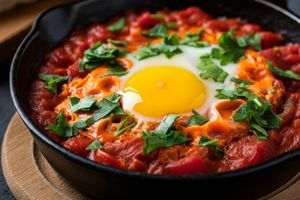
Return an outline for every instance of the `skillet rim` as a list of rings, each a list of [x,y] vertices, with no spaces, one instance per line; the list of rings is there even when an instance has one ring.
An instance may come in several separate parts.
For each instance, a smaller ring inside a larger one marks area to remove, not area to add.
[[[75,1],[53,7],[42,12],[34,21],[30,30],[17,49],[12,61],[11,65],[9,81],[10,91],[14,104],[19,115],[31,134],[35,136],[48,146],[80,165],[87,167],[93,170],[99,170],[108,172],[123,176],[139,178],[145,178],[157,180],[188,180],[195,181],[199,180],[203,181],[227,179],[243,176],[258,172],[268,168],[270,168],[281,163],[300,156],[300,149],[293,150],[285,153],[272,159],[256,165],[245,168],[232,171],[212,173],[207,174],[187,175],[177,176],[179,175],[157,175],[126,170],[124,170],[104,165],[80,156],[68,150],[52,140],[43,133],[39,129],[25,112],[20,103],[18,91],[14,89],[18,88],[16,78],[17,68],[21,66],[19,64],[24,52],[25,48],[39,31],[39,26],[42,19],[47,17],[47,14],[55,10],[74,6],[77,4],[83,3],[87,1],[84,1],[77,0]],[[274,10],[283,15],[285,15],[296,22],[300,25],[300,18],[288,11],[266,0],[254,0],[254,2],[259,3]],[[102,0],[100,1],[104,2],[107,0]],[[95,0],[91,0],[90,2],[96,1]]]

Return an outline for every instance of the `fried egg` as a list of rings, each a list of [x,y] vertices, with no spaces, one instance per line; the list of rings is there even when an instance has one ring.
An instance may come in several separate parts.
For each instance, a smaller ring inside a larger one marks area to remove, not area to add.
[[[215,46],[199,48],[184,46],[179,46],[183,52],[168,59],[165,55],[161,55],[140,60],[135,59],[133,55],[128,55],[128,59],[133,63],[133,67],[129,71],[129,73],[121,78],[121,83],[123,98],[123,105],[124,109],[147,121],[154,120],[160,120],[165,116],[169,114],[189,114],[193,108],[200,113],[211,118],[215,117],[213,105],[220,100],[215,97],[217,89],[223,88],[225,85],[230,84],[230,78],[234,76],[237,70],[237,64],[229,64],[221,67],[229,74],[222,84],[210,79],[205,80],[200,77],[198,66],[200,62],[199,58],[203,55],[210,53]],[[213,60],[217,63],[219,61]]]

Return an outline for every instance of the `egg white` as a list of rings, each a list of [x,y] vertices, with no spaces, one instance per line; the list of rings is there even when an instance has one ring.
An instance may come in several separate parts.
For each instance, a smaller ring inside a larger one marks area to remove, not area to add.
[[[158,56],[147,58],[142,60],[138,60],[132,55],[130,54],[126,57],[133,63],[133,67],[129,71],[127,75],[121,77],[121,88],[124,88],[127,81],[132,75],[141,70],[149,67],[160,66],[171,66],[176,67],[183,68],[193,73],[203,84],[206,89],[206,98],[204,103],[200,107],[195,109],[198,112],[203,115],[208,116],[211,121],[217,118],[218,114],[215,106],[220,100],[215,97],[218,91],[215,90],[222,88],[226,85],[230,85],[230,78],[235,76],[238,66],[234,63],[221,66],[222,69],[228,73],[228,75],[224,82],[225,83],[218,83],[211,79],[206,80],[202,79],[199,75],[199,70],[197,67],[200,62],[200,57],[211,52],[212,49],[219,46],[215,45],[210,47],[198,48],[186,46],[179,46],[183,53],[175,55],[171,58],[167,58],[164,54]],[[129,111],[134,114],[139,118],[145,121],[158,121],[162,118],[156,118],[144,116],[138,113],[133,110],[134,105],[142,101],[141,97],[137,94],[133,92],[127,92],[119,91],[123,96],[123,108]],[[213,61],[218,64],[220,63],[216,60]],[[189,114],[187,113],[181,113],[184,114]]]

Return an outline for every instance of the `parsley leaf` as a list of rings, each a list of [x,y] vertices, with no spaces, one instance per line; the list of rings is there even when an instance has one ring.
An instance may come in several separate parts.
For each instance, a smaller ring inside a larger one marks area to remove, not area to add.
[[[198,145],[202,147],[216,147],[218,146],[218,142],[220,142],[216,139],[211,140],[205,136],[202,136],[199,141]]]
[[[254,83],[247,81],[243,80],[233,77],[229,80],[231,81],[239,84],[247,85],[251,85]]]
[[[109,38],[108,40],[107,38],[107,42],[108,42],[115,45],[120,46],[128,46],[128,41],[124,41],[114,40]]]
[[[207,118],[203,116],[193,109],[192,112],[193,112],[193,116],[189,119],[187,125],[190,126],[200,126],[208,122],[209,121],[208,118]]]
[[[163,44],[160,44],[156,45],[148,46],[140,48],[140,49],[134,56],[136,59],[141,60],[151,57],[157,56],[158,55],[163,54],[168,58],[170,58],[180,53],[182,53],[182,50],[179,48],[175,46],[171,46]]]
[[[41,73],[39,75],[39,79],[43,80],[44,82],[45,80],[45,85],[44,87],[50,91],[55,94],[57,94],[57,85],[62,82],[64,82],[68,80],[68,76],[62,76],[53,74],[49,74]]]
[[[223,157],[224,153],[224,149],[222,149],[222,148],[218,146],[219,140],[215,139],[212,140],[206,137],[207,136],[202,136],[199,141],[198,145],[202,147],[212,147],[216,156],[219,158]]]
[[[221,60],[220,61],[220,65],[225,65],[231,62],[236,63],[244,54],[244,49],[249,46],[251,46],[258,50],[260,50],[261,49],[260,44],[260,35],[258,34],[254,34],[256,35],[251,34],[238,38],[235,37],[235,31],[231,30],[222,34],[218,41],[218,43],[221,48],[214,48],[211,53],[213,58]]]
[[[268,69],[274,74],[281,77],[288,78],[300,81],[300,75],[290,70],[283,70],[279,68],[274,66],[269,62],[267,62]]]
[[[107,29],[112,32],[117,32],[123,29],[125,25],[125,21],[126,22],[124,17],[121,18],[116,22],[110,25],[110,27],[109,25]]]
[[[204,30],[202,29],[200,30],[195,33],[186,33],[186,35],[185,39],[184,39],[179,43],[182,45],[194,47],[200,48],[210,46],[210,44],[208,42],[204,41],[199,41],[201,37],[204,32]]]
[[[255,49],[257,50],[261,50],[262,49],[261,46],[261,37],[259,33],[255,33],[257,34],[250,34],[237,38],[237,42],[239,46],[244,48],[250,46],[251,46]]]
[[[176,22],[169,22],[165,23],[167,27],[167,28],[172,29],[178,29],[178,26]]]
[[[143,131],[143,135],[142,136],[146,144],[145,145],[143,150],[145,154],[147,154],[159,148],[166,147],[170,147],[177,144],[181,144],[185,143],[191,139],[180,132],[175,130],[173,130],[173,125],[175,121],[179,116],[180,115],[168,115],[161,123],[157,128],[156,130],[152,131]]]
[[[210,56],[211,55],[205,55],[200,57],[200,64],[197,66],[200,71],[200,77],[206,80],[210,78],[212,78],[214,81],[223,83],[228,75],[228,73],[221,68],[219,67],[215,64]]]
[[[116,59],[119,57],[126,55],[129,51],[119,49],[115,47],[109,46],[107,44],[103,44],[103,43],[98,42],[95,44],[90,48],[84,52],[84,56],[79,66],[79,71],[84,72],[82,71],[87,70],[89,71],[98,67],[106,63],[117,63]]]
[[[91,150],[102,149],[103,147],[99,141],[100,140],[95,140],[85,148],[87,149],[85,150]]]
[[[60,113],[55,123],[46,127],[47,130],[50,130],[64,137],[72,137],[76,135],[79,130],[91,125],[96,122],[107,117],[111,114],[115,114],[122,115],[124,114],[123,108],[122,110],[120,103],[121,95],[117,94],[114,94],[110,96],[103,99],[99,102],[96,103],[99,109],[91,116],[85,119],[74,122],[71,126],[68,125],[64,117],[63,113]]]
[[[137,123],[135,122],[133,122],[129,124],[126,127],[125,125],[131,118],[132,120],[132,116],[130,115],[128,115],[125,119],[121,121],[117,128],[116,132],[115,132],[114,136],[118,136],[124,132],[134,127],[134,125],[135,127]]]
[[[56,123],[46,126],[46,128],[44,129],[49,130],[63,137],[66,137],[66,131],[69,127],[67,122],[64,116],[63,112],[59,112],[58,117],[57,115],[56,122],[54,122]]]
[[[95,107],[92,107],[95,105],[96,99],[95,99],[91,97],[86,97],[81,99],[77,97],[68,97],[68,99],[72,112],[83,111],[89,111],[94,110]]]
[[[179,45],[179,43],[180,37],[176,34],[175,34],[165,37],[164,42],[165,44],[170,45]]]
[[[153,28],[148,31],[143,31],[142,34],[144,36],[156,38],[164,38],[168,36],[168,32],[167,25],[163,23],[162,23],[155,25]]]
[[[109,67],[107,67],[109,71],[100,75],[99,78],[102,78],[108,76],[122,76],[128,74],[128,70],[127,72],[123,67],[120,66],[112,67],[107,66]]]
[[[233,120],[239,122],[243,121],[247,122],[259,139],[266,139],[268,136],[266,129],[279,128],[280,122],[283,120],[273,112],[271,103],[259,97],[247,89],[245,84],[242,84],[235,87],[233,86],[226,86],[222,89],[217,90],[218,94],[217,93],[216,97],[222,99],[228,99],[233,100],[239,98],[243,98],[247,100],[245,104],[238,109],[233,116]]]

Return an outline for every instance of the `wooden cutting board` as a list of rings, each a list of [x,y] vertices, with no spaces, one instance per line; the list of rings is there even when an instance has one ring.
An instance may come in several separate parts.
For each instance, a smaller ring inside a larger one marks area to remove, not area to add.
[[[30,28],[32,23],[39,13],[40,13],[48,8],[52,7],[56,5],[62,4],[71,1],[69,0],[40,0],[32,4],[20,5],[13,9],[0,14],[0,63],[9,60],[13,55],[17,47]]]
[[[78,200],[88,200],[88,197],[69,184],[67,180],[66,180],[54,171],[39,151],[36,146],[30,133],[21,120],[18,114],[15,114],[9,124],[3,141],[2,152],[2,165],[5,178],[11,190],[17,199],[32,200],[48,199],[71,200],[75,199]],[[260,199],[277,200],[300,200],[300,173],[283,186],[270,194]]]

